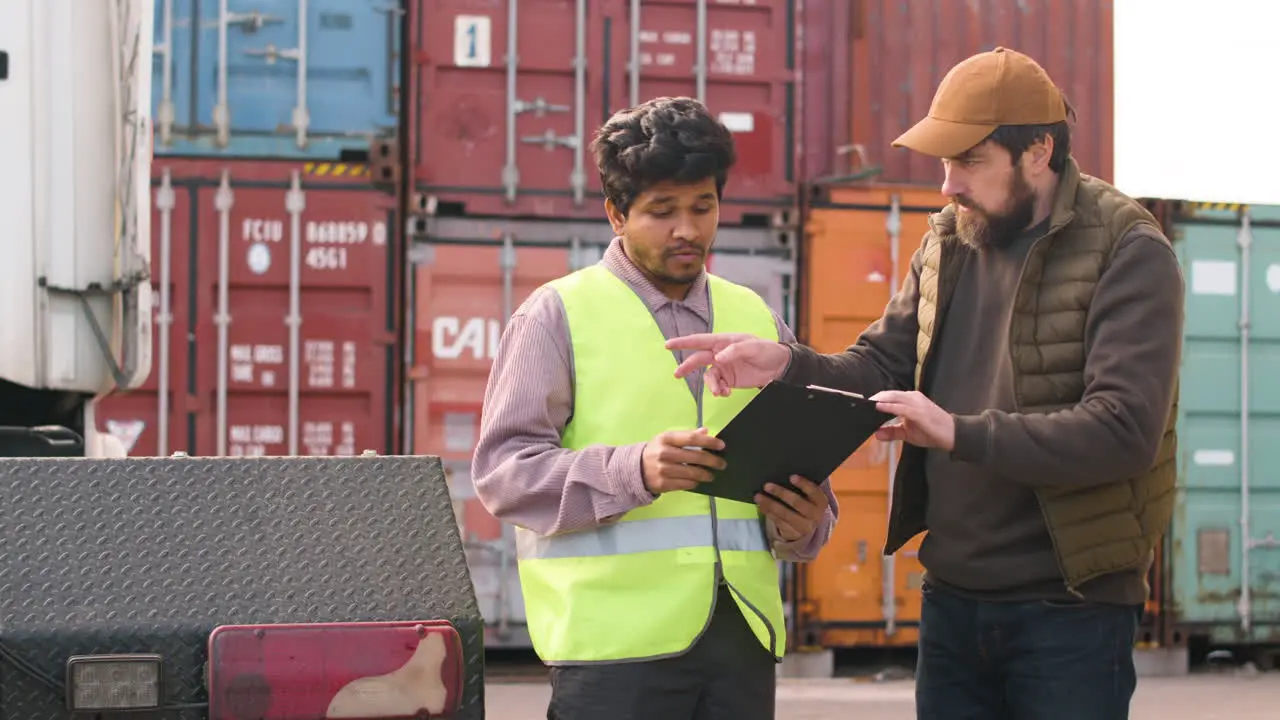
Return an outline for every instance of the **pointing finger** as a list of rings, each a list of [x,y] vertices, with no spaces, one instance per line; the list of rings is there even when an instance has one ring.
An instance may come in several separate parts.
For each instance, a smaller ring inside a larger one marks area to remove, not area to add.
[[[716,342],[716,338],[715,334],[709,333],[697,333],[669,339],[665,344],[666,349],[673,350],[690,350],[709,351],[713,349]]]

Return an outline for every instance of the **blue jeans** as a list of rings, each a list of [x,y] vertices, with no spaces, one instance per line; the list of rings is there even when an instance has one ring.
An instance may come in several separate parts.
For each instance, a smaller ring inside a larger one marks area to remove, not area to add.
[[[926,581],[924,586],[916,685],[917,720],[1126,720],[1137,681],[1132,651],[1142,607],[1083,602],[1065,603],[1041,601],[1010,603],[986,602],[967,598]]]

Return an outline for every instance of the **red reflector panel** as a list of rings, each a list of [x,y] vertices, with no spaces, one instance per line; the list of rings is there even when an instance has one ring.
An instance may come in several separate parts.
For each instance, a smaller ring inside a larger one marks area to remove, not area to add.
[[[461,641],[453,626],[444,621],[228,626],[216,628],[209,639],[209,720],[301,720],[332,719],[389,720],[449,716],[457,711],[462,694],[464,663]]]

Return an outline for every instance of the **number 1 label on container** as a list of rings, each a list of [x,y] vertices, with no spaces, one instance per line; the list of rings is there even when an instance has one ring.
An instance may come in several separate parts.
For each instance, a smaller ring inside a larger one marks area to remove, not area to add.
[[[458,67],[488,67],[491,63],[491,18],[486,15],[457,15],[455,19],[454,54],[454,65]]]

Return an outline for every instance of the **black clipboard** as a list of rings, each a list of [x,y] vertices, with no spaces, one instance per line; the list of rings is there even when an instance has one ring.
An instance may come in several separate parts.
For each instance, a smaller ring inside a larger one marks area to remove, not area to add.
[[[691,492],[754,504],[756,493],[764,493],[763,486],[770,482],[798,492],[789,479],[791,475],[799,475],[820,483],[828,477],[874,434],[877,429],[895,417],[877,409],[875,402],[856,394],[812,385],[800,386],[774,381],[762,389],[717,435],[725,444],[724,450],[714,453],[726,459],[726,469],[713,472],[714,478],[693,488]]]

